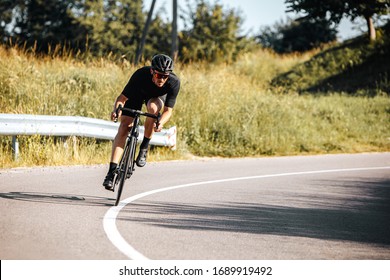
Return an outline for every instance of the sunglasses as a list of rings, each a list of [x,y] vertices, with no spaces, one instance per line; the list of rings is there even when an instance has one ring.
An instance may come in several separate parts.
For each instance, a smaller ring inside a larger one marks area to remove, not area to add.
[[[167,79],[169,76],[169,74],[165,74],[159,73],[155,71],[154,70],[154,74],[157,79]]]

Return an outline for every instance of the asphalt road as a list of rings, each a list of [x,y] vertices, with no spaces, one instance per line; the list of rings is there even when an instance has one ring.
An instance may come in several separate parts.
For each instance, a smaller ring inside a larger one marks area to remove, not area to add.
[[[116,194],[106,191],[101,185],[108,166],[89,166],[0,169],[0,260],[53,259],[57,260],[80,259],[100,260],[131,259],[207,260],[244,259],[248,260],[311,259],[390,259],[390,152],[367,154],[233,159],[210,159],[156,163],[148,163],[146,167],[137,169],[131,179],[126,182],[121,204],[112,208]]]

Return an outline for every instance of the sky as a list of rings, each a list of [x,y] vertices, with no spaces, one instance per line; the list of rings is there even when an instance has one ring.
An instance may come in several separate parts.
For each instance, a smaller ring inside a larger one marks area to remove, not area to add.
[[[266,26],[272,26],[276,23],[282,21],[280,20],[286,21],[287,17],[293,18],[297,15],[294,13],[285,13],[286,7],[285,0],[209,0],[210,4],[218,3],[223,5],[223,7],[231,9],[240,10],[241,12],[240,16],[245,20],[242,27],[244,34],[250,33],[254,34],[259,33],[260,28]],[[360,34],[359,27],[365,26],[361,23],[357,24],[352,24],[347,18],[340,23],[338,30],[339,30],[339,39],[344,40]],[[164,7],[167,11],[169,15],[167,15],[171,20],[172,14],[172,0],[156,0],[156,4],[155,11],[160,8]],[[145,9],[149,10],[152,0],[144,0]],[[178,4],[184,9],[186,5],[186,0],[178,0]],[[178,25],[180,30],[180,19]]]

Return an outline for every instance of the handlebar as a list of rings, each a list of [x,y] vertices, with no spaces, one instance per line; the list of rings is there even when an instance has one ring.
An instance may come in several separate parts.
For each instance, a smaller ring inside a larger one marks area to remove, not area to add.
[[[121,105],[120,104],[116,110],[116,116],[118,116],[120,110],[121,111],[126,111],[133,114],[137,116],[144,116],[152,118],[156,120],[156,126],[158,127],[160,123],[159,123],[161,116],[160,112],[156,115],[146,112],[141,112],[143,111],[127,108],[125,108]],[[115,123],[117,120],[116,118]]]

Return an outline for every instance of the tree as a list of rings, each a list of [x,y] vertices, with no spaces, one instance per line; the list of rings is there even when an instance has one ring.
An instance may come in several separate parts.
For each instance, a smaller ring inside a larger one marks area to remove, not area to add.
[[[105,52],[110,52],[119,53],[126,56],[128,60],[133,60],[135,55],[137,44],[141,36],[142,29],[145,21],[145,16],[142,10],[142,0],[123,0],[119,1],[115,0],[106,1],[104,22],[105,26],[103,33],[101,36],[105,46]]]
[[[163,20],[161,16],[158,13],[153,20],[150,27],[146,41],[144,52],[144,58],[150,58],[154,55],[158,53],[164,53],[168,55],[171,53],[171,24],[169,21]]]
[[[125,55],[134,56],[135,51],[144,23],[145,16],[142,10],[143,0],[12,0],[0,0],[0,34],[4,42],[11,39],[27,46],[37,46],[37,51],[47,52],[50,45],[66,45],[75,50],[88,51],[95,55],[100,55],[110,53]]]
[[[30,47],[38,41],[38,48],[47,49],[48,44],[56,44],[65,41],[71,36],[69,32],[73,27],[71,15],[67,12],[73,7],[74,2],[70,0],[54,0],[50,1],[40,0],[35,0],[23,1],[21,0],[13,1],[6,0],[1,2],[0,11],[2,20],[1,23],[3,40],[13,37]]]
[[[9,39],[24,44],[28,47],[37,46],[37,51],[46,52],[50,49],[50,45],[65,45],[73,50],[88,51],[93,55],[104,55],[110,53],[117,55],[125,55],[128,61],[133,61],[145,22],[146,14],[142,8],[143,0],[0,0],[0,35],[4,42]],[[234,10],[226,10],[220,5],[210,5],[204,0],[196,0],[196,10],[190,10],[189,27],[179,35],[179,46],[180,58],[185,61],[206,59],[210,61],[232,61],[245,46],[246,38],[240,38],[238,34],[242,20]],[[151,22],[145,45],[144,57],[149,57],[158,52],[170,53],[172,41],[171,32],[173,26],[159,15],[164,13],[157,12]]]
[[[211,5],[204,0],[197,1],[195,10],[188,6],[189,13],[188,18],[190,22],[186,22],[186,29],[179,34],[179,51],[183,61],[194,61],[198,60],[217,61],[232,61],[241,49],[241,39],[238,34],[239,29],[242,23],[242,19],[232,10],[224,11],[223,7],[219,4]]]
[[[390,10],[390,4],[389,0],[286,0],[285,2],[288,8],[288,12],[294,11],[297,12],[302,12],[306,13],[308,18],[327,19],[337,25],[343,17],[348,17],[353,20],[360,16],[366,19],[370,41],[374,41],[376,38],[376,33],[373,21],[373,16],[376,15],[389,14]]]
[[[12,23],[14,21],[18,21],[21,19],[15,18],[15,14],[14,10],[20,5],[23,5],[24,2],[21,0],[2,0],[0,3],[0,42],[4,42],[5,41],[9,38],[11,33],[13,32]]]
[[[306,51],[315,48],[320,47],[322,44],[335,41],[337,32],[335,28],[326,20],[317,20],[304,18],[306,19],[294,20],[288,19],[286,23],[277,23],[272,27],[267,26],[262,29],[260,34],[256,38],[259,43],[264,47],[271,48],[279,53],[300,52]]]
[[[79,0],[77,4],[78,4],[78,9],[77,16],[74,17],[74,21],[77,26],[79,26],[79,30],[74,33],[75,39],[81,47],[86,46],[83,50],[87,50],[87,49],[93,53],[97,53],[101,52],[104,47],[102,34],[105,30],[104,21],[104,17],[105,13],[104,8],[103,1],[96,0],[92,0],[88,1]]]

